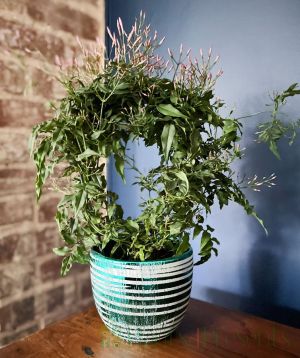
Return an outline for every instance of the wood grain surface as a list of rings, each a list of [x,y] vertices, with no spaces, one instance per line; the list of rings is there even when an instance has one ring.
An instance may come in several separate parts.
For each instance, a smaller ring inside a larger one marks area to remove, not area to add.
[[[0,358],[22,358],[26,357],[35,358],[43,357],[48,358],[81,358],[98,357],[105,358],[110,357],[114,358],[119,357],[125,358],[142,357],[162,358],[167,357],[189,358],[194,357],[272,357],[300,357],[300,329],[294,328],[238,312],[229,310],[201,301],[191,300],[184,321],[175,333],[169,338],[156,343],[140,344],[133,344],[127,343],[112,335],[103,324],[94,306],[86,311],[54,324],[34,334],[5,347],[0,350]]]

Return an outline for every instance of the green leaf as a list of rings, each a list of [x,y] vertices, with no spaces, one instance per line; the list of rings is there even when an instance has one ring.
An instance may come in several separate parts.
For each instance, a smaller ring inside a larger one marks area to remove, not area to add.
[[[257,214],[255,214],[257,213],[253,211],[251,215],[257,220],[264,230],[266,235],[268,235],[268,231],[264,224],[263,220],[259,218]]]
[[[111,250],[111,255],[113,255],[120,246],[120,244],[116,242]]]
[[[270,141],[269,144],[269,148],[271,151],[276,157],[276,158],[280,160],[280,156],[277,145],[275,141]]]
[[[126,227],[130,229],[130,230],[137,231],[139,230],[139,226],[137,222],[129,219],[129,220],[126,221]]]
[[[75,202],[75,217],[76,217],[84,205],[87,197],[87,192],[83,189],[77,194]]]
[[[89,258],[87,254],[83,245],[78,245],[76,249],[76,251],[73,255],[74,262],[81,263],[79,264],[84,264],[89,263]]]
[[[189,190],[189,183],[188,179],[186,175],[183,171],[178,171],[180,172],[175,172],[175,174],[184,184],[184,191],[186,194]]]
[[[179,222],[176,222],[170,225],[170,235],[175,235],[180,233],[183,223]]]
[[[163,152],[165,160],[166,162],[168,159],[170,150],[172,145],[176,130],[174,124],[168,124],[170,123],[166,124],[165,123],[161,136],[161,140]]]
[[[191,152],[193,153],[197,153],[199,149],[200,143],[200,134],[198,130],[193,130],[192,134],[191,135]]]
[[[97,130],[99,131],[95,131],[91,136],[91,139],[95,140],[99,138],[102,133],[106,133],[105,132],[104,130]]]
[[[126,182],[125,178],[124,169],[124,158],[118,155],[115,155],[115,167],[118,173],[121,177],[124,183]]]
[[[130,87],[130,84],[125,82],[122,82],[120,83],[115,87],[114,92],[116,94],[123,94],[129,91],[125,91]]]
[[[113,205],[109,205],[107,209],[107,214],[109,219],[111,219],[114,213],[116,208],[116,204],[111,204]]]
[[[144,252],[142,248],[140,248],[139,252],[138,252],[140,260],[143,261],[145,260]]]
[[[206,230],[210,232],[214,232],[216,230],[209,225],[207,225],[207,229]]]
[[[178,95],[177,97],[176,93],[172,93],[172,95],[170,97],[170,101],[174,104],[176,105],[178,102]]]
[[[68,256],[64,258],[62,262],[61,271],[61,275],[64,276],[68,273],[72,266],[72,264],[74,261],[72,256]]]
[[[203,230],[203,227],[201,225],[197,225],[194,227],[193,238],[194,238],[198,236]]]
[[[212,246],[211,241],[211,234],[209,232],[205,231],[204,231],[202,235],[201,241],[200,252],[206,251],[208,249]]]
[[[71,250],[70,248],[65,246],[66,247],[54,248],[52,250],[56,255],[60,256],[64,256],[68,254],[68,252],[69,254]]]
[[[161,104],[157,106],[157,110],[161,113],[166,116],[175,117],[185,118],[186,119],[188,117],[183,114],[171,104]]]
[[[77,161],[82,161],[80,160],[85,159],[92,156],[100,156],[99,153],[95,152],[96,151],[89,149],[91,148],[89,148],[84,151],[84,152],[77,156]]]
[[[189,235],[186,233],[185,233],[181,242],[176,252],[176,255],[180,255],[187,251],[190,247],[189,240]]]

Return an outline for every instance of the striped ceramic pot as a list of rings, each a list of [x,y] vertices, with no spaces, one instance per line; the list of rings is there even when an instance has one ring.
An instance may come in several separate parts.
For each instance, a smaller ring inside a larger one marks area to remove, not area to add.
[[[193,263],[192,248],[180,256],[159,260],[139,262],[117,260],[105,257],[93,249],[90,256],[91,277],[93,294],[97,309],[102,320],[113,334],[129,342],[148,342],[160,340],[171,334],[181,322],[188,305],[192,283]]]

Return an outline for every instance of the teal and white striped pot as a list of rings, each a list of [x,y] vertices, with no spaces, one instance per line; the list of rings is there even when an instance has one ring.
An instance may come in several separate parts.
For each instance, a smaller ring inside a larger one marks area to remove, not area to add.
[[[124,261],[105,257],[95,250],[91,250],[90,259],[91,276],[93,295],[98,312],[104,323],[113,334],[129,342],[152,342],[165,338],[173,332],[182,321],[189,302],[192,281],[193,267],[193,253],[190,249],[180,256],[159,260],[139,262],[131,261]]]

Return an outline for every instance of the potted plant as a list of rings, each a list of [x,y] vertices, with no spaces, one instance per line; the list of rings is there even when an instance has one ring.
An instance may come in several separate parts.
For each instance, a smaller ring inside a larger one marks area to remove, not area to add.
[[[193,260],[190,238],[199,238],[199,259],[194,265],[205,263],[217,250],[218,241],[213,234],[214,229],[205,223],[205,218],[216,200],[222,207],[232,201],[239,204],[263,225],[245,196],[231,169],[231,161],[242,157],[238,144],[241,134],[241,123],[235,118],[223,118],[218,111],[224,103],[215,97],[213,91],[216,80],[222,73],[212,74],[217,59],[213,60],[210,50],[206,59],[201,51],[199,61],[191,59],[190,51],[184,54],[181,46],[178,60],[170,50],[167,62],[155,52],[162,43],[144,22],[145,18],[142,13],[128,34],[124,31],[121,19],[117,21],[118,33],[114,35],[108,30],[112,45],[110,55],[103,55],[103,50],[83,50],[81,59],[62,69],[60,80],[66,89],[66,95],[55,109],[53,118],[34,127],[32,134],[32,154],[37,168],[36,195],[39,200],[46,180],[58,166],[62,172],[60,178],[67,179],[68,185],[55,184],[64,194],[57,208],[56,219],[64,246],[54,249],[55,254],[63,256],[61,274],[66,275],[73,263],[90,264],[93,293],[97,309],[106,326],[116,335],[130,342],[147,342],[162,339],[174,331],[181,321],[188,304],[192,282]],[[118,203],[118,195],[107,189],[104,159],[114,160],[117,173],[125,180],[124,165],[137,172],[140,188],[148,193],[142,204],[141,214],[137,218],[124,217],[122,208]],[[161,158],[160,165],[143,175],[126,152],[127,142],[142,138],[146,146],[157,146]],[[259,183],[253,180],[247,184],[254,186]]]

